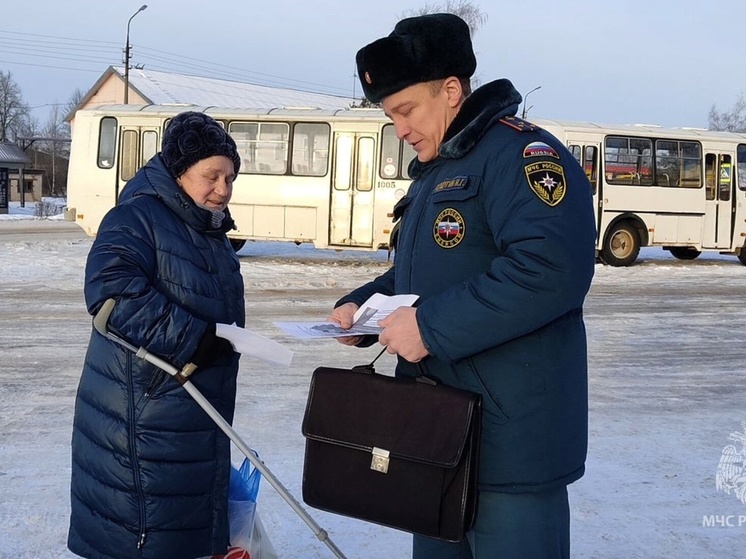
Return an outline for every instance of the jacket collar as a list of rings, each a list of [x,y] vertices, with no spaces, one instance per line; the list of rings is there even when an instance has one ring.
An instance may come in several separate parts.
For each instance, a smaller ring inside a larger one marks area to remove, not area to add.
[[[493,125],[495,121],[505,116],[511,116],[516,114],[522,98],[509,80],[501,79],[489,83],[477,89],[466,98],[456,116],[448,128],[438,151],[439,157],[430,162],[421,163],[415,158],[410,165],[409,173],[412,178],[417,178],[430,163],[435,163],[439,158],[450,159],[459,159],[471,151],[488,129]]]
[[[211,226],[212,215],[210,211],[197,205],[179,186],[168,171],[159,154],[149,160],[127,184],[122,192],[120,203],[140,195],[149,195],[157,197],[172,211],[197,231],[211,233],[224,233],[234,228],[234,223],[227,208],[223,211],[226,215],[221,226],[217,229]]]

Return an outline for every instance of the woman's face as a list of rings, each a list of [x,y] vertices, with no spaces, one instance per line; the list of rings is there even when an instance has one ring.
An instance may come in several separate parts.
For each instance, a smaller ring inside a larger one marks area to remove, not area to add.
[[[213,210],[223,211],[232,197],[233,181],[235,179],[233,162],[227,157],[220,155],[216,155],[201,160],[188,168],[186,172],[179,177],[176,182],[195,203]]]

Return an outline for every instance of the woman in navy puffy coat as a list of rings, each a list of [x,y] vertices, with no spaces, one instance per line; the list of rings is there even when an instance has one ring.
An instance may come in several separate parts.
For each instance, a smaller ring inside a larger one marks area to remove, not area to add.
[[[192,111],[173,118],[165,133],[162,152],[151,159],[124,188],[119,204],[105,216],[87,260],[85,284],[87,310],[94,316],[108,298],[117,300],[108,327],[137,347],[144,347],[179,368],[190,362],[199,366],[191,381],[229,423],[233,417],[239,356],[226,340],[215,337],[215,323],[245,325],[244,294],[239,262],[225,234],[234,225],[226,208],[240,161],[234,141],[212,118]],[[178,557],[185,559],[225,553],[228,545],[227,495],[230,470],[230,441],[174,378],[93,330],[77,394],[72,441],[71,514],[68,548],[76,554],[89,559]]]

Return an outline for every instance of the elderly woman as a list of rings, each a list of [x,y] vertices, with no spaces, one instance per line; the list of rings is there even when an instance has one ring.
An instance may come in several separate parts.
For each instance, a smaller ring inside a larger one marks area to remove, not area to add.
[[[153,157],[124,188],[119,204],[104,218],[86,265],[85,296],[88,312],[94,315],[109,297],[117,301],[108,326],[135,346],[142,346],[180,368],[191,362],[199,367],[191,381],[230,423],[233,417],[239,356],[225,339],[215,337],[215,323],[244,325],[244,297],[240,264],[225,235],[234,226],[227,207],[240,162],[235,143],[217,122],[202,113],[184,112],[173,118],[165,133],[162,152]],[[225,553],[228,543],[227,495],[230,472],[230,441],[171,376],[93,331],[90,339],[76,401],[72,443],[71,515],[68,548],[85,558],[192,558]]]

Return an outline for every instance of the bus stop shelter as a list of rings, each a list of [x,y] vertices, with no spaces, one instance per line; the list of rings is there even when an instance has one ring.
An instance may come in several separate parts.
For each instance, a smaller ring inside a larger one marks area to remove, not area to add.
[[[0,214],[8,214],[10,195],[10,169],[17,170],[18,177],[21,190],[21,196],[22,206],[25,199],[25,184],[23,178],[24,167],[30,163],[29,159],[21,148],[15,144],[7,142],[0,142]]]

